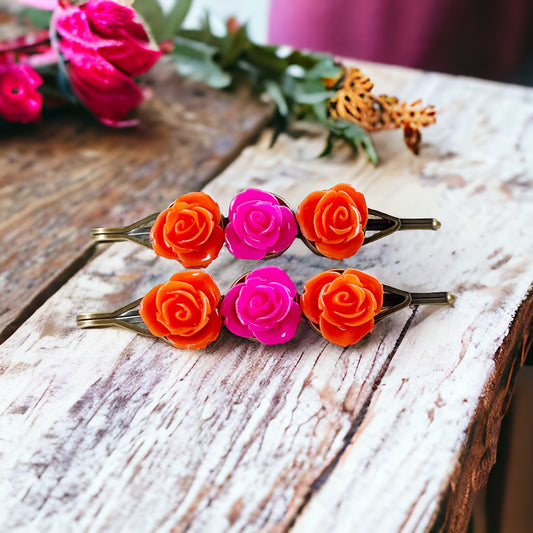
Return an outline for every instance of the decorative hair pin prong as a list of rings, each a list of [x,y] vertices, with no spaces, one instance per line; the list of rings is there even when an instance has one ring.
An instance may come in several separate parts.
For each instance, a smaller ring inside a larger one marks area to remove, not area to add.
[[[116,242],[128,240],[144,246],[148,248],[152,248],[152,243],[150,239],[150,229],[160,213],[155,213],[127,226],[111,228],[95,228],[91,230],[92,238],[95,243],[103,243]]]
[[[306,282],[301,297],[289,276],[279,267],[265,266],[238,277],[223,298],[211,275],[200,270],[184,271],[173,275],[168,282],[156,286],[142,298],[110,313],[85,313],[77,316],[78,328],[89,328],[118,326],[150,337],[160,337],[177,348],[201,349],[217,339],[223,324],[235,335],[270,345],[285,343],[294,337],[302,314],[312,329],[331,342],[344,347],[355,344],[373,330],[376,322],[409,305],[434,304],[454,305],[455,296],[448,292],[412,293],[381,284],[376,278],[355,269],[336,269],[323,271]]]
[[[113,312],[95,313],[82,313],[77,316],[77,326],[81,329],[91,328],[110,327],[115,326],[130,330],[142,335],[149,336],[153,336],[146,326],[142,318],[139,314],[138,308],[142,299],[139,299]]]
[[[438,230],[441,224],[435,218],[399,218],[367,207],[364,195],[348,184],[339,184],[326,191],[316,191],[309,194],[294,213],[283,199],[277,195],[256,189],[248,189],[234,197],[230,204],[228,217],[223,217],[218,206],[210,196],[202,192],[189,193],[180,197],[164,211],[149,216],[128,226],[115,228],[95,228],[92,233],[95,242],[109,242],[129,240],[153,249],[157,255],[179,261],[185,268],[202,268],[211,263],[217,256],[224,242],[232,254],[237,258],[255,260],[275,257],[285,251],[298,236],[314,253],[333,259],[345,259],[355,254],[361,246],[403,230]]]

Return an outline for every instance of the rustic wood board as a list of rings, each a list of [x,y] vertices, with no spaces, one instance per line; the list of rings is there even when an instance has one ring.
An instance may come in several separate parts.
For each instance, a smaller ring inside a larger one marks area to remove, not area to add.
[[[301,325],[297,337],[286,346],[264,347],[237,339],[226,332],[205,352],[185,352],[121,330],[77,331],[74,320],[76,312],[111,310],[138,297],[175,271],[175,265],[129,243],[109,246],[60,289],[4,345],[0,432],[2,509],[0,523],[10,529],[106,531],[252,531],[263,530],[331,531],[375,530],[384,531],[465,530],[471,501],[493,463],[498,427],[520,358],[518,329],[531,330],[532,243],[527,225],[531,219],[532,138],[533,91],[526,89],[400,69],[366,65],[380,89],[413,100],[420,96],[443,109],[438,125],[428,130],[419,159],[406,152],[396,131],[374,137],[382,163],[375,169],[362,158],[353,161],[342,149],[326,160],[316,160],[324,139],[311,129],[293,139],[283,135],[271,151],[268,132],[207,187],[226,211],[230,196],[250,185],[281,193],[294,207],[306,192],[346,180],[365,192],[370,206],[400,216],[436,216],[444,223],[440,232],[405,232],[366,247],[348,264],[369,271],[386,283],[410,290],[454,290],[459,297],[455,308],[409,308],[384,321],[359,346],[343,349],[329,344]],[[303,247],[295,245],[277,260],[301,287],[304,280],[333,262],[311,256]],[[210,269],[224,291],[240,273],[258,265],[222,255]]]
[[[261,104],[244,89],[235,94],[216,91],[181,79],[172,67],[161,60],[151,72],[148,80],[155,96],[138,111],[142,125],[132,129],[114,130],[100,125],[87,114],[68,110],[34,126],[6,126],[0,133],[0,199],[2,243],[0,258],[0,292],[4,295],[0,304],[0,342],[4,339],[76,270],[85,262],[90,251],[90,235],[87,229],[95,219],[105,225],[114,226],[166,207],[169,198],[178,193],[196,190],[228,164],[262,129],[271,116],[273,107]]]

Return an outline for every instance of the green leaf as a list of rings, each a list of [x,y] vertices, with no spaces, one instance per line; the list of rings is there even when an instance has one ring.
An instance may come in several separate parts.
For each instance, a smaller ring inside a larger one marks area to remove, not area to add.
[[[317,120],[327,126],[328,116],[327,107],[327,103],[326,105],[322,104],[316,104],[312,106],[312,110],[315,115]]]
[[[49,28],[52,11],[44,10],[30,7],[26,7],[21,9],[17,14],[23,17],[27,17],[30,21],[33,26],[37,29],[45,29]]]
[[[192,0],[175,0],[174,6],[166,16],[165,31],[168,35],[164,38],[167,39],[173,37],[180,28],[188,13],[192,4]]]
[[[329,55],[320,59],[312,68],[308,70],[305,76],[306,79],[336,78],[340,75],[342,71],[342,67],[338,64],[337,65]]]
[[[368,158],[374,165],[378,165],[378,157],[377,153],[369,136],[365,137],[367,138],[361,139],[361,141],[360,142],[364,149],[367,154]]]
[[[264,70],[264,76],[267,77],[274,75],[279,75],[283,74],[289,65],[288,59],[280,57],[277,54],[278,46],[261,46],[252,43],[250,47],[246,51],[246,60]]]
[[[172,54],[179,72],[183,75],[197,81],[203,82],[214,88],[224,88],[230,85],[231,81],[231,76],[220,68],[215,62],[213,58],[217,51],[215,47],[179,36],[174,38],[175,47]]]
[[[329,91],[325,89],[324,85],[320,79],[311,80],[300,82],[295,85],[293,97],[295,102],[303,104],[316,105],[314,104],[324,103],[332,97],[336,93],[333,91]]]
[[[337,138],[342,140],[348,143],[356,154],[360,146],[362,146],[366,153],[369,160],[374,164],[378,164],[378,157],[368,133],[365,129],[358,125],[344,120],[328,118],[325,124],[333,135]]]
[[[303,52],[299,50],[293,50],[287,58],[288,63],[300,66],[306,70],[313,68],[319,60],[318,57],[308,53]]]
[[[276,105],[279,113],[284,117],[287,117],[289,113],[289,108],[287,102],[279,84],[271,80],[265,80],[264,85],[266,93],[270,96]]]
[[[140,14],[150,28],[152,34],[157,42],[160,42],[171,38],[177,33],[186,17],[192,4],[192,0],[176,0],[172,8],[169,13],[165,15],[157,0],[134,0],[134,9]]]
[[[159,4],[156,0],[135,0],[133,7],[141,16],[149,27],[153,36],[157,42],[167,39],[165,35],[165,16]]]
[[[318,157],[320,158],[325,157],[331,153],[334,145],[334,143],[336,136],[331,132],[329,132],[325,147]]]
[[[223,68],[227,68],[236,62],[248,45],[251,43],[248,38],[246,26],[244,25],[235,33],[230,33],[229,30],[223,42],[220,59],[220,63]]]

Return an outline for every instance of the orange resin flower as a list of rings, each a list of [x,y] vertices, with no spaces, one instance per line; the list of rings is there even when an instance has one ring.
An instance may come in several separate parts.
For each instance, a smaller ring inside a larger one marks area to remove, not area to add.
[[[193,192],[180,197],[168,208],[159,214],[150,231],[152,246],[156,254],[166,258],[178,260],[186,268],[207,267],[217,256],[224,241],[224,231],[221,224],[222,219],[219,207],[210,196],[202,192]]]
[[[199,270],[181,272],[173,275],[168,282],[156,286],[147,293],[140,303],[139,312],[144,322],[152,334],[158,337],[164,337],[176,347],[190,349],[201,349],[205,347],[219,336],[222,323],[218,310],[221,294],[211,275]]]
[[[348,269],[343,271],[328,270],[320,273],[306,282],[303,293],[300,298],[300,305],[303,313],[315,328],[319,330],[322,336],[332,343],[345,347],[357,343],[374,328],[374,317],[380,310],[383,304],[383,288],[381,284],[376,278],[355,269]]]
[[[365,227],[368,220],[368,211],[364,195],[347,184],[339,184],[326,191],[315,191],[308,195],[299,206],[296,216],[303,237],[323,255],[332,259],[343,259],[354,255],[363,244]]]

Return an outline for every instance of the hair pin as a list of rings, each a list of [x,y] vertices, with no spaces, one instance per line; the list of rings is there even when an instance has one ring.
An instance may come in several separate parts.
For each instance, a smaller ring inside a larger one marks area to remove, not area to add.
[[[232,285],[224,297],[211,276],[200,270],[183,271],[173,275],[170,280],[151,289],[144,297],[110,313],[84,313],[77,316],[78,328],[88,328],[117,326],[148,336],[161,338],[177,348],[202,349],[217,339],[223,325],[235,335],[270,345],[285,343],[294,337],[301,317],[319,334],[329,341],[343,347],[355,344],[372,331],[376,322],[409,305],[434,304],[454,305],[455,296],[448,292],[414,293],[381,284],[376,278],[355,269],[334,269],[321,272],[305,282],[302,294],[298,295],[295,285],[281,267],[267,266],[251,271],[238,278]]]
[[[362,246],[401,230],[438,230],[441,222],[433,218],[399,218],[367,207],[364,195],[347,184],[339,184],[327,190],[311,192],[300,204],[295,214],[280,196],[257,189],[248,189],[236,195],[230,203],[228,217],[222,217],[218,204],[204,192],[193,192],[181,196],[161,213],[156,213],[128,226],[113,228],[97,228],[92,230],[93,240],[98,243],[129,240],[153,249],[157,255],[179,261],[185,268],[204,268],[216,258],[224,242],[232,254],[239,259],[259,259],[276,257],[285,251],[298,236],[314,253],[333,259],[343,259],[353,256]]]

